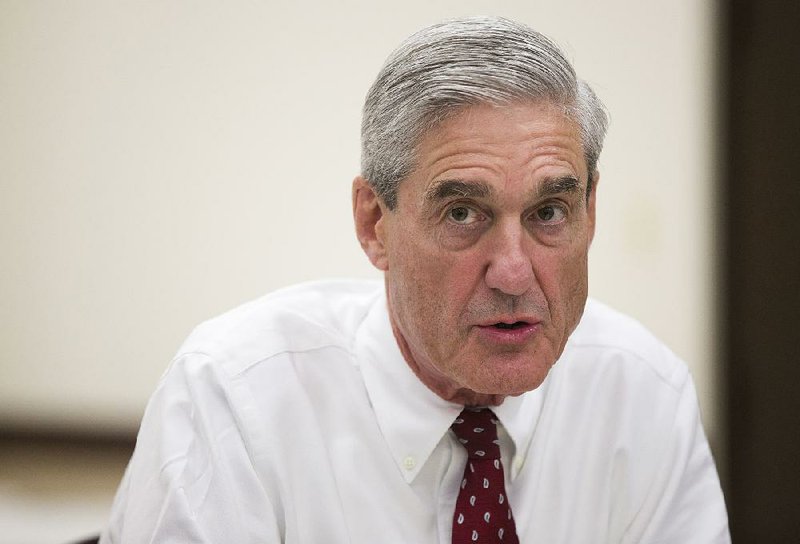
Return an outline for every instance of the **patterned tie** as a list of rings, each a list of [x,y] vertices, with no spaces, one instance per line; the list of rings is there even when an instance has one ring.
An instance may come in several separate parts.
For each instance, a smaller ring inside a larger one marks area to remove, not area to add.
[[[451,427],[468,453],[468,459],[454,513],[452,544],[489,543],[519,544],[510,504],[505,493],[503,468],[500,457],[499,441],[497,440],[496,417],[490,409],[464,409]]]

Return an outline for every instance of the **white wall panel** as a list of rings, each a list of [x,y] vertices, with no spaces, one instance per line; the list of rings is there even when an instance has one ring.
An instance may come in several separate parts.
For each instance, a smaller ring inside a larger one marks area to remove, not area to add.
[[[558,41],[608,105],[612,121],[600,172],[598,231],[591,257],[591,293],[640,318],[691,364],[709,424],[714,427],[714,375],[712,133],[713,15],[707,1],[642,2],[634,0],[599,2],[484,1],[324,2],[47,2],[5,1],[0,6],[0,424],[128,430],[136,428],[147,397],[184,336],[200,321],[279,286],[325,276],[375,276],[354,239],[350,218],[350,182],[359,169],[358,128],[362,98],[386,55],[405,36],[424,25],[455,15],[497,13],[525,21]]]

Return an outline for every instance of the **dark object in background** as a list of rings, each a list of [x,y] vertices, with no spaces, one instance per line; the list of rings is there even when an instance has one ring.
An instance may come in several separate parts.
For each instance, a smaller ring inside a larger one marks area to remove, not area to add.
[[[800,205],[800,34],[800,2],[766,2],[759,0],[735,0],[717,3],[724,22],[721,49],[724,56],[719,84],[724,99],[720,117],[721,159],[717,190],[722,210],[721,225],[725,246],[721,275],[725,290],[720,298],[724,342],[721,357],[727,396],[725,411],[728,439],[725,487],[732,540],[738,544],[800,542],[800,470],[797,463],[800,458],[800,393],[800,349],[797,344],[800,321]]]
[[[86,539],[71,543],[72,544],[97,544],[99,540],[99,535],[97,535]]]

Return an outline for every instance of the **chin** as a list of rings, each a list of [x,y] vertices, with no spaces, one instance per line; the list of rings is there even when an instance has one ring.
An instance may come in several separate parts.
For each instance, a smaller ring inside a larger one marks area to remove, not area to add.
[[[504,364],[493,365],[485,370],[489,372],[482,372],[474,377],[475,387],[471,389],[481,394],[511,396],[516,396],[538,388],[546,378],[552,364],[531,365],[529,358],[524,365]]]

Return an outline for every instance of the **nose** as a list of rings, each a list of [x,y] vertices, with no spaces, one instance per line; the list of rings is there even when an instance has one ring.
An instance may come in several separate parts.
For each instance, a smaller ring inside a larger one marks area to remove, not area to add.
[[[498,290],[508,295],[517,296],[523,295],[531,288],[534,278],[531,256],[530,252],[526,250],[526,234],[521,224],[514,225],[498,225],[495,235],[486,241],[490,244],[489,255],[489,263],[485,275],[485,280],[488,287]]]

